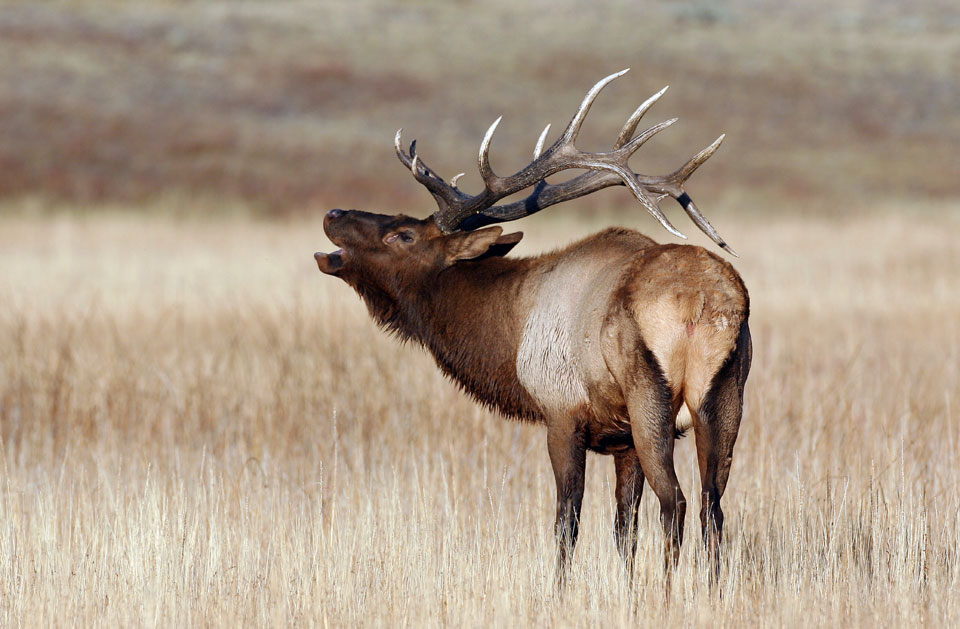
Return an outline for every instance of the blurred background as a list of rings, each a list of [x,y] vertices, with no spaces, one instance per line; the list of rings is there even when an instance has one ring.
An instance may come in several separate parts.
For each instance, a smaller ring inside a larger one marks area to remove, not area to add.
[[[399,0],[304,1],[72,0],[61,2],[1,2],[0,9],[0,205],[82,209],[117,203],[127,210],[293,214],[340,206],[426,214],[433,202],[395,160],[391,139],[400,126],[408,140],[418,137],[421,155],[446,178],[465,170],[464,190],[477,190],[475,153],[487,125],[504,114],[492,151],[493,167],[504,174],[526,164],[540,130],[550,121],[556,134],[569,119],[585,91],[599,78],[629,66],[633,71],[608,88],[590,115],[580,145],[587,150],[606,150],[634,106],[668,83],[672,89],[647,116],[650,124],[679,115],[680,122],[641,150],[631,163],[636,170],[653,174],[673,169],[724,131],[728,137],[720,152],[693,178],[690,190],[705,211],[718,204],[744,210],[841,212],[895,199],[954,199],[960,192],[960,115],[960,4],[947,0],[909,2],[853,0],[784,3],[772,0],[686,1],[557,0],[524,2],[509,0]],[[599,194],[600,203],[634,208],[625,189]]]

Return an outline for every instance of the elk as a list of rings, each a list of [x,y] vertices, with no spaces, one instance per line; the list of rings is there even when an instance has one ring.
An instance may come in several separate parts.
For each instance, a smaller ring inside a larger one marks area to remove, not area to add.
[[[695,224],[723,249],[736,256],[683,190],[686,180],[719,147],[724,135],[668,176],[635,174],[626,162],[639,147],[677,119],[672,119],[635,134],[640,119],[667,88],[648,99],[628,118],[610,152],[589,154],[574,147],[580,128],[598,93],[626,70],[600,80],[588,93],[560,137],[544,150],[549,124],[537,142],[532,163],[510,176],[497,176],[490,167],[489,150],[498,119],[481,140],[478,165],[485,189],[469,196],[456,185],[460,174],[447,183],[418,156],[415,141],[404,151],[399,130],[394,141],[398,158],[437,201],[438,211],[426,219],[333,208],[324,216],[323,230],[339,251],[314,254],[321,272],[341,278],[360,295],[375,322],[403,339],[417,342],[431,352],[441,370],[476,400],[505,416],[545,424],[549,457],[555,474],[557,506],[558,576],[561,583],[577,539],[587,451],[613,455],[616,473],[615,535],[620,553],[631,570],[637,542],[637,510],[645,480],[659,499],[667,566],[675,564],[682,541],[686,503],[674,469],[674,440],[693,425],[700,474],[702,534],[716,571],[724,518],[720,502],[726,487],[742,413],[743,393],[752,358],[747,288],[730,263],[701,246],[662,244],[626,228],[609,228],[556,251],[529,258],[505,257],[523,236],[490,224],[523,218],[546,207],[621,184],[671,233],[683,237],[657,206],[666,195],[678,200]],[[546,178],[568,168],[587,171],[562,183],[546,183]],[[533,191],[521,201],[496,205],[504,197],[529,188]]]

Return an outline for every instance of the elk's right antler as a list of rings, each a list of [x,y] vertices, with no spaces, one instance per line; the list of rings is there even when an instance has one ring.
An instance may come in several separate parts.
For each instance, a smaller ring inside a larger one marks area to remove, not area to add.
[[[664,176],[648,176],[633,172],[628,163],[629,158],[650,138],[675,122],[676,118],[655,125],[634,136],[640,119],[665,92],[665,88],[645,101],[626,121],[612,150],[605,153],[581,152],[574,144],[587,113],[601,90],[628,69],[603,78],[589,90],[576,113],[559,138],[544,151],[543,147],[550,125],[540,135],[531,163],[513,175],[501,177],[494,173],[489,162],[489,151],[492,138],[501,118],[497,119],[486,132],[480,147],[478,165],[485,189],[477,195],[464,194],[457,186],[458,175],[447,183],[418,157],[415,140],[405,154],[401,146],[401,130],[396,131],[395,146],[398,157],[411,171],[415,178],[430,191],[440,208],[433,216],[437,225],[446,233],[460,229],[473,230],[488,224],[513,220],[527,216],[547,207],[615,185],[626,185],[643,206],[671,233],[682,238],[687,238],[672,225],[657,205],[664,196],[671,196],[679,202],[696,225],[718,245],[733,255],[737,255],[700,212],[683,188],[684,184],[694,171],[714,153],[724,139],[723,135],[674,172]],[[562,183],[549,185],[544,178],[566,169],[584,169],[589,171]],[[535,187],[528,197],[519,201],[497,206],[500,199],[530,187]]]

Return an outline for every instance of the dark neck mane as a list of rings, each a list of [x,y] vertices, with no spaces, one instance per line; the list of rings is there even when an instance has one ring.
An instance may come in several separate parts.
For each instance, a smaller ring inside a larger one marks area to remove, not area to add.
[[[361,293],[378,323],[403,339],[418,342],[431,352],[442,371],[478,401],[510,417],[536,421],[542,420],[537,406],[520,384],[516,372],[516,359],[525,313],[519,312],[515,297],[530,268],[529,259],[492,258],[480,261],[460,263],[444,271],[416,291],[393,298],[375,290]]]

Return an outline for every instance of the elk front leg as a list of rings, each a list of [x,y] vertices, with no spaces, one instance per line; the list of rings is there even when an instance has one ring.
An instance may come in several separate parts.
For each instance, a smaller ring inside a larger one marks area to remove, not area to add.
[[[617,545],[629,574],[632,580],[634,557],[636,552],[638,527],[637,513],[642,493],[644,478],[643,472],[635,450],[633,448],[615,455],[617,513],[615,519],[615,534]]]
[[[571,417],[551,422],[548,428],[548,449],[555,476],[557,492],[557,508],[555,529],[558,545],[558,565],[557,584],[562,586],[577,538],[584,486],[586,452],[584,436]]]

